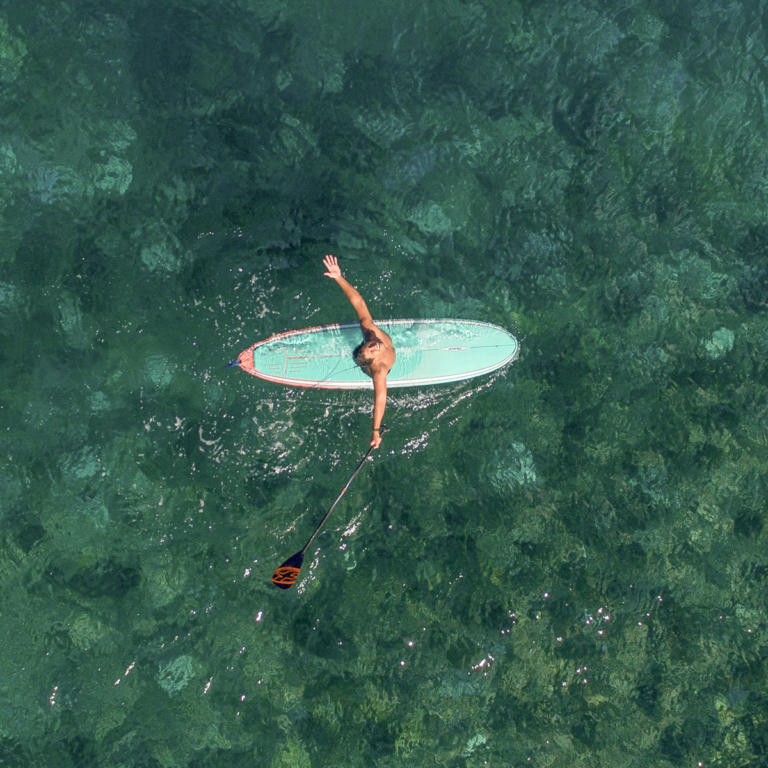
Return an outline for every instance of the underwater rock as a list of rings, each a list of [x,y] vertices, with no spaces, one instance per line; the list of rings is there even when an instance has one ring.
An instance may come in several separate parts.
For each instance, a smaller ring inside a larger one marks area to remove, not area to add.
[[[679,491],[675,490],[668,490],[668,472],[662,460],[657,457],[645,457],[639,467],[637,476],[629,480],[631,485],[637,486],[655,502],[666,507],[679,507],[681,503]]]
[[[67,206],[103,193],[123,195],[132,182],[132,167],[129,161],[120,156],[135,140],[136,134],[130,127],[120,121],[103,123],[95,127],[89,138],[93,141],[93,154],[100,156],[98,162],[84,161],[73,166],[52,163],[47,153],[43,153],[32,146],[18,141],[15,149],[9,145],[4,145],[0,151],[0,171],[26,177],[26,189],[30,200],[37,205],[46,205],[62,204]]]
[[[83,650],[87,650],[93,647],[108,637],[108,628],[97,619],[84,614],[76,619],[71,625],[69,629],[69,637],[75,647]]]
[[[319,154],[317,133],[312,127],[289,114],[285,113],[281,116],[281,125],[278,134],[282,148],[278,145],[276,149],[287,165],[294,166],[308,154],[315,156]]]
[[[95,187],[104,191],[115,191],[121,195],[125,193],[130,185],[132,180],[132,166],[127,160],[114,156],[108,156],[106,163],[100,163],[95,165],[93,182]]]
[[[81,491],[88,482],[98,474],[104,471],[99,459],[95,454],[93,448],[85,447],[76,452],[64,454],[60,460],[59,465],[64,483],[77,491]]]
[[[479,733],[468,740],[463,756],[468,757],[472,755],[476,748],[486,745],[488,740],[486,736],[480,733]]]
[[[41,167],[30,170],[27,174],[29,194],[36,202],[43,204],[50,204],[56,201],[60,193],[56,188],[61,178],[61,174],[54,168]]]
[[[521,443],[512,442],[506,450],[496,450],[487,465],[485,472],[491,484],[496,490],[505,491],[515,485],[523,486],[537,481],[536,467],[530,451]]]
[[[701,257],[687,249],[683,249],[672,257],[669,263],[660,265],[657,274],[658,283],[672,284],[681,289],[695,301],[709,302],[717,300],[723,300],[738,292],[738,284],[736,278],[726,273],[716,271],[710,261]]]
[[[142,262],[152,271],[163,270],[169,272],[177,272],[190,257],[189,252],[184,251],[179,240],[165,221],[153,222],[137,230],[134,235],[137,240],[143,240],[147,243],[141,247],[140,254]]]
[[[381,147],[387,149],[396,141],[406,135],[413,126],[411,122],[392,112],[381,112],[373,114],[358,112],[353,117],[354,122],[366,137]]]
[[[111,404],[109,399],[104,392],[99,391],[92,394],[89,399],[89,402],[92,412],[98,413],[108,411],[111,409]]]
[[[311,762],[308,753],[302,743],[294,740],[290,740],[275,756],[272,763],[272,768],[311,768]]]
[[[159,685],[172,697],[188,685],[194,675],[194,661],[192,657],[188,655],[182,655],[166,665],[159,664],[159,673],[156,679]]]
[[[11,146],[7,144],[0,146],[0,173],[7,174],[14,174],[18,169],[18,161],[16,154]]]
[[[711,340],[704,342],[708,356],[713,359],[718,359],[726,355],[733,347],[735,338],[734,333],[725,327],[722,327],[713,333]]]
[[[9,83],[16,79],[23,65],[23,60],[27,53],[27,48],[23,41],[11,34],[8,23],[4,19],[0,19],[0,82]]]
[[[85,349],[90,345],[90,340],[88,335],[83,327],[83,317],[78,303],[72,298],[64,295],[59,302],[59,319],[61,328],[68,344],[72,347],[78,349]]]
[[[408,216],[408,220],[414,223],[424,234],[445,237],[450,235],[454,229],[451,221],[440,206],[433,202],[423,202],[416,207]]]
[[[19,291],[13,285],[5,283],[0,283],[0,316],[6,315],[10,315],[16,311],[20,306],[20,298]]]
[[[156,354],[148,357],[143,367],[142,374],[151,385],[160,388],[168,386],[171,382],[173,377],[172,370],[174,365],[164,355]]]
[[[442,681],[439,688],[439,695],[455,700],[467,697],[476,697],[482,695],[487,691],[488,685],[488,678],[480,674],[475,674],[462,670],[455,670],[450,674],[445,676]]]
[[[142,580],[144,593],[148,595],[154,608],[164,607],[188,590],[188,576],[187,571],[182,562],[178,560],[165,555],[152,562],[145,562],[142,567]]]
[[[100,494],[96,498],[81,501],[78,506],[79,513],[88,520],[91,525],[98,529],[105,529],[108,525],[110,521],[109,511]]]

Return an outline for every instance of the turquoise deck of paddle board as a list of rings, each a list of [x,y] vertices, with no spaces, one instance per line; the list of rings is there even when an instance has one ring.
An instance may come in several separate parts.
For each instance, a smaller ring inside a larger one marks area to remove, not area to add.
[[[396,353],[396,361],[387,378],[387,388],[423,386],[456,382],[487,374],[515,360],[519,352],[519,344],[516,338],[503,328],[485,322],[451,319],[402,319],[382,321],[375,323],[392,338]],[[362,342],[362,333],[358,322],[313,327],[279,334],[257,343],[245,350],[238,359],[242,368],[252,375],[277,383],[293,386],[335,389],[372,389],[373,383],[354,362],[352,355],[354,348]]]

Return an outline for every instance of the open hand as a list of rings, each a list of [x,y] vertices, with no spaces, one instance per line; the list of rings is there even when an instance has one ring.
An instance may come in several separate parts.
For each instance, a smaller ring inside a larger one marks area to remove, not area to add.
[[[323,262],[327,270],[324,275],[334,279],[341,277],[341,271],[336,257],[329,254],[324,257]]]

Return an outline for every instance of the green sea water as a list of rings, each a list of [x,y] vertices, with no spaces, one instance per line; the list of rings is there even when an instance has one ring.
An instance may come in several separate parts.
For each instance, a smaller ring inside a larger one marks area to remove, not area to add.
[[[768,765],[768,487],[768,2],[746,2],[328,1],[0,0],[0,766],[349,768],[610,766],[743,768]],[[274,568],[303,545],[368,448],[371,394],[283,389],[225,367],[243,348],[277,331],[355,319],[341,291],[323,275],[323,254],[334,253],[377,317],[455,317],[488,321],[514,330],[522,340],[521,358],[505,371],[461,385],[390,393],[385,422],[391,429],[310,549],[297,587],[282,593],[269,583]]]

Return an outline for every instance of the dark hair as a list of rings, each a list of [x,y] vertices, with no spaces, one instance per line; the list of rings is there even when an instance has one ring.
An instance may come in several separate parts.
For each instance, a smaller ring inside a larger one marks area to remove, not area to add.
[[[373,376],[370,367],[372,361],[367,358],[365,354],[365,350],[368,343],[372,339],[368,339],[359,344],[353,351],[353,358],[355,362],[368,376]],[[377,337],[375,341],[379,341]]]
[[[365,341],[361,342],[353,351],[353,358],[356,363],[361,366],[366,362],[364,361],[361,354],[365,346]]]

